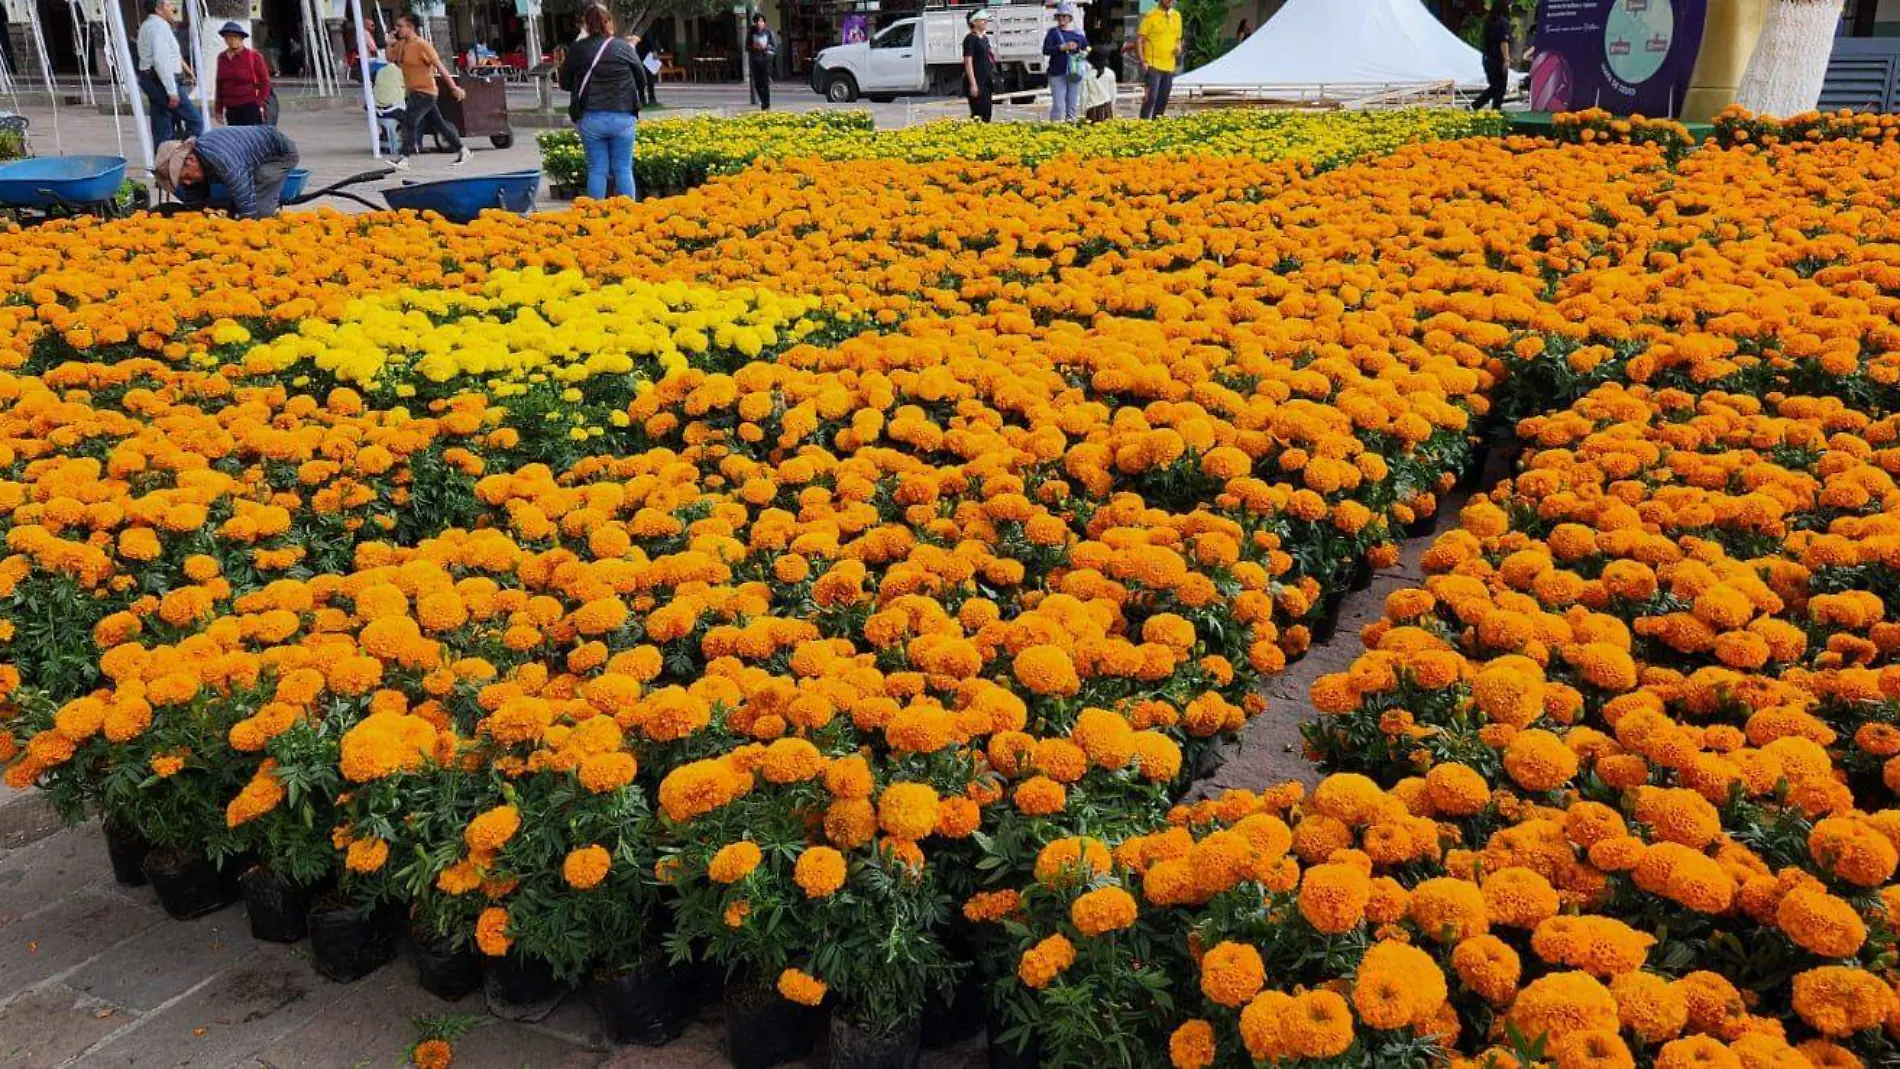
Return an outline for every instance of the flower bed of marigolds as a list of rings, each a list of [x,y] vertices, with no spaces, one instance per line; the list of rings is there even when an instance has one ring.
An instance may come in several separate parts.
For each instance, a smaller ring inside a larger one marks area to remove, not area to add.
[[[889,1066],[987,1025],[997,1065],[1872,1067],[1900,1063],[1894,924],[1900,773],[1900,520],[1900,147],[1892,119],[1835,117],[1780,126],[1734,115],[1694,153],[1662,127],[1581,116],[1555,142],[1489,138],[1407,145],[1355,162],[1220,155],[1006,161],[772,160],[674,199],[456,225],[408,216],[305,214],[262,226],[201,219],[58,225],[0,237],[0,460],[7,781],[44,787],[70,818],[102,817],[115,867],[186,917],[244,895],[258,936],[310,942],[319,970],[349,980],[413,942],[424,986],[526,1016],[585,986],[614,1039],[660,1044],[679,1032],[692,991],[722,987],[735,1063],[760,1066],[808,1053],[828,1012],[833,1065]],[[1426,553],[1424,586],[1392,594],[1351,669],[1316,684],[1307,747],[1327,779],[1179,802],[1264,703],[1260,684],[1329,633],[1354,574],[1391,564],[1488,448],[1523,447],[1510,478],[1470,501]]]

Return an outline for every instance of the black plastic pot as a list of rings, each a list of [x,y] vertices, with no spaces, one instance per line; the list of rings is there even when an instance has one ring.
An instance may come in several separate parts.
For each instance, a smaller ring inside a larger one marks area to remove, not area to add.
[[[190,920],[215,912],[236,901],[237,895],[229,883],[221,877],[217,867],[202,855],[183,848],[153,848],[143,860],[142,873],[151,884],[167,914],[177,920]]]
[[[1310,628],[1311,640],[1314,645],[1320,645],[1331,641],[1336,634],[1343,605],[1343,595],[1335,594],[1328,597],[1322,602],[1319,615]]]
[[[1419,516],[1406,526],[1405,530],[1408,537],[1418,538],[1428,536],[1434,533],[1438,527],[1440,512],[1436,511],[1428,515]]]
[[[389,910],[362,906],[325,895],[309,910],[308,921],[313,965],[319,974],[333,981],[347,983],[364,977],[393,959],[398,945],[399,925],[397,917]]]
[[[831,1021],[828,1064],[831,1069],[917,1069],[921,1050],[921,1021],[915,1019],[899,1024],[895,1029],[874,1031],[851,1024],[840,1014],[834,1014]]]
[[[556,979],[551,965],[540,959],[512,950],[502,957],[488,960],[484,970],[484,989],[488,1011],[495,1016],[514,1021],[535,1022],[547,1017],[561,1000],[564,990]]]
[[[452,938],[412,931],[414,953],[418,972],[418,982],[424,990],[446,1001],[456,1001],[483,988],[484,981],[481,956],[470,946],[457,946]]]
[[[1373,571],[1369,562],[1362,556],[1354,565],[1350,578],[1350,590],[1355,592],[1365,590],[1370,587],[1373,575]]]
[[[822,1011],[789,1001],[780,995],[773,983],[750,978],[743,978],[727,984],[725,1000],[728,1057],[735,1069],[763,1069],[808,1057],[815,1048],[823,1023]]]
[[[1010,1043],[1004,1042],[1001,1037],[1008,1031],[1008,1024],[995,1009],[991,1008],[986,1012],[987,1022],[987,1048],[990,1069],[1037,1069],[1042,1061],[1039,1044],[1032,1039],[1024,1048],[1020,1049]]]
[[[694,1007],[692,976],[687,970],[670,966],[657,956],[622,971],[595,974],[591,986],[592,1003],[604,1033],[615,1043],[660,1047],[678,1037],[690,1023]]]
[[[278,943],[294,943],[304,938],[308,931],[307,920],[308,898],[306,890],[262,866],[250,866],[239,879],[253,937],[259,940]]]
[[[977,969],[967,968],[960,982],[948,992],[935,995],[925,1004],[921,1021],[921,1042],[926,1049],[937,1049],[954,1045],[981,1032],[985,1026],[984,998],[982,981]]]
[[[115,881],[122,886],[134,887],[144,885],[147,880],[142,868],[145,859],[152,849],[151,844],[136,832],[118,827],[108,820],[102,827],[107,851]]]

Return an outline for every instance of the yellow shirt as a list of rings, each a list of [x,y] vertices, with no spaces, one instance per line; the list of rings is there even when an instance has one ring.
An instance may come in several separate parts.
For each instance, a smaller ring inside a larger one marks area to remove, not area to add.
[[[1174,72],[1177,66],[1177,56],[1183,36],[1182,16],[1177,8],[1163,9],[1157,6],[1144,15],[1139,25],[1138,36],[1141,43],[1141,56],[1147,68],[1165,72]]]

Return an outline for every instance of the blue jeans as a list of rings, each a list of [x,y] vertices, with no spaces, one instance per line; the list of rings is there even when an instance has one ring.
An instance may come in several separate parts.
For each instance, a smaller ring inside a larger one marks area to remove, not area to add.
[[[148,120],[154,140],[154,146],[165,141],[197,136],[203,132],[203,121],[194,102],[183,86],[179,87],[178,105],[170,106],[168,93],[159,77],[149,69],[139,72],[138,82],[146,98],[148,107]]]
[[[1140,112],[1141,120],[1161,118],[1165,113],[1175,75],[1173,71],[1160,71],[1149,68],[1145,77],[1145,93]]]
[[[1051,97],[1050,121],[1065,122],[1074,122],[1078,116],[1082,84],[1081,80],[1072,80],[1064,75],[1052,75],[1048,80]],[[1082,61],[1072,56],[1069,62],[1078,64]]]
[[[576,125],[584,147],[587,169],[587,196],[597,199],[607,196],[609,173],[613,178],[615,194],[632,198],[636,195],[632,167],[637,125],[637,118],[628,112],[586,111]]]

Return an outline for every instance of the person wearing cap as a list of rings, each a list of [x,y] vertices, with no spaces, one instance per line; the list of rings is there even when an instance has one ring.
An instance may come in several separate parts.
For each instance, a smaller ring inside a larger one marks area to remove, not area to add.
[[[213,128],[195,138],[165,142],[156,149],[154,171],[159,187],[188,205],[201,205],[209,198],[209,184],[214,181],[223,185],[228,193],[232,212],[237,218],[260,219],[277,215],[284,183],[299,159],[295,145],[274,126],[258,125]]]
[[[140,26],[137,37],[138,53],[137,81],[148,102],[148,118],[154,143],[170,140],[179,132],[188,137],[197,135],[203,128],[202,118],[183,85],[183,78],[193,74],[183,60],[175,27],[177,15],[171,0],[146,0],[147,16]]]
[[[755,12],[752,17],[747,43],[750,79],[762,111],[770,111],[772,68],[778,49],[779,42],[775,33],[770,30],[763,12]]]
[[[1139,55],[1145,71],[1145,93],[1139,116],[1143,119],[1160,118],[1165,113],[1175,75],[1181,65],[1184,53],[1184,33],[1182,16],[1175,6],[1175,0],[1158,0],[1158,6],[1143,16],[1138,29]]]
[[[1047,75],[1051,98],[1050,121],[1073,122],[1078,118],[1081,93],[1086,74],[1084,61],[1089,45],[1086,35],[1075,28],[1075,10],[1070,0],[1064,0],[1056,6],[1055,25],[1046,32],[1042,52],[1048,57]]]
[[[968,16],[969,32],[963,40],[962,49],[966,93],[972,118],[982,122],[991,122],[993,109],[993,83],[997,60],[987,34],[989,15],[985,10],[979,9]]]
[[[215,89],[212,101],[212,114],[223,124],[229,126],[263,125],[265,121],[264,108],[272,92],[270,70],[261,54],[247,47],[248,31],[236,21],[227,21],[218,32],[226,47],[217,57]]]

